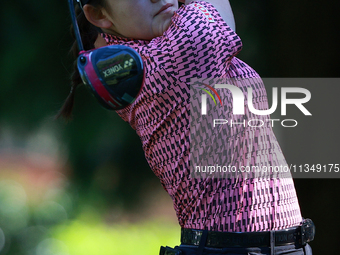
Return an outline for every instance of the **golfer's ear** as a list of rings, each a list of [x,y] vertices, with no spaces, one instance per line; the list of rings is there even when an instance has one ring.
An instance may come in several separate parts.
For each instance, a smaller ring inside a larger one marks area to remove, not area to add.
[[[83,7],[83,9],[86,19],[95,26],[101,28],[107,29],[111,27],[113,24],[110,20],[103,8],[97,8],[89,4],[85,4]]]

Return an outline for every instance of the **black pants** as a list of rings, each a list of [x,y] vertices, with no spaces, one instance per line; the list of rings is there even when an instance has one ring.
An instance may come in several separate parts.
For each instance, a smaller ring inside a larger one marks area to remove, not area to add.
[[[274,254],[271,254],[271,250],[270,247],[252,248],[211,248],[205,247],[203,251],[203,255],[219,255],[223,254],[232,255],[287,255],[312,255],[312,249],[308,244],[303,247],[295,247],[295,245],[276,246],[274,250]],[[169,249],[166,251],[161,249],[160,255],[197,255],[197,251],[198,247],[189,245],[182,245],[176,246],[173,250]]]

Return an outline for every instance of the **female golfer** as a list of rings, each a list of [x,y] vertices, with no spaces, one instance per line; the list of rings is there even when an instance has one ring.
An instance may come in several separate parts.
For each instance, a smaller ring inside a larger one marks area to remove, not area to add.
[[[267,115],[255,116],[248,106],[247,91],[252,88],[252,104],[255,109],[262,110],[268,109],[267,96],[261,79],[253,69],[236,57],[242,47],[241,39],[235,32],[235,24],[229,0],[187,1],[179,8],[177,0],[80,0],[82,11],[78,20],[86,50],[106,45],[119,44],[129,46],[139,53],[145,65],[145,81],[139,96],[133,104],[117,112],[122,119],[128,122],[140,137],[148,163],[172,199],[181,229],[181,245],[174,247],[161,247],[160,254],[312,254],[308,241],[312,240],[312,222],[302,218],[291,173],[279,170],[274,173],[273,169],[287,169],[287,165],[272,129],[272,123]],[[75,89],[73,89],[60,114],[67,117],[70,113]],[[233,100],[245,98],[242,114],[233,115]],[[73,79],[75,86],[81,82],[76,70]],[[212,104],[213,98],[202,96],[205,92],[216,99],[216,105]],[[99,36],[96,28],[100,28],[103,33]],[[217,82],[222,85],[217,92]]]

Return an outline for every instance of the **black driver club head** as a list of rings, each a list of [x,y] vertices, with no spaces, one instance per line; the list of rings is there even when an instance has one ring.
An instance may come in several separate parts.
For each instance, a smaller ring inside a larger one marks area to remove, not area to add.
[[[84,84],[91,90],[93,94],[104,107],[111,110],[120,110],[133,103],[136,99],[143,86],[144,78],[144,71],[143,62],[139,54],[133,49],[129,47],[121,45],[114,45],[106,46],[96,49],[85,51],[83,45],[75,13],[74,3],[73,0],[68,0],[72,21],[79,50],[80,51],[77,64],[80,75]],[[81,1],[77,0],[78,3],[82,9]]]
[[[140,56],[136,51],[129,47],[121,45],[112,45],[81,53],[78,58],[78,69],[84,83],[93,93],[98,100],[105,108],[113,110],[119,110],[133,103],[137,97],[143,85],[144,73],[142,60]]]

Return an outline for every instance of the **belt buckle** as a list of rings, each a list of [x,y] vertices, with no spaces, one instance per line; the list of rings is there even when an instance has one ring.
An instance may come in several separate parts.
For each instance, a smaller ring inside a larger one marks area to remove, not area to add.
[[[301,226],[301,244],[304,245],[309,242],[314,240],[315,232],[315,226],[312,220],[310,219],[303,219]]]

